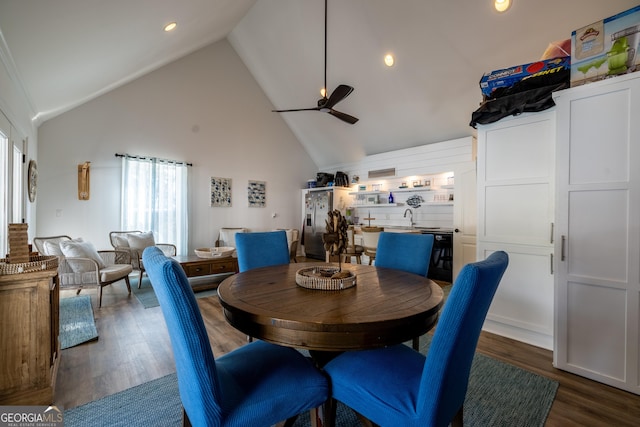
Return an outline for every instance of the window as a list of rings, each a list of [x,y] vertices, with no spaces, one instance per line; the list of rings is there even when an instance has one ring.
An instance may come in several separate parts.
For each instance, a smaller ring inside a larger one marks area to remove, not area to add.
[[[12,222],[17,223],[22,222],[25,220],[23,212],[24,212],[24,193],[23,189],[25,189],[24,182],[24,167],[25,159],[22,147],[14,141],[13,146],[13,167],[12,174],[13,188],[12,197],[13,201],[12,206]]]
[[[3,258],[8,251],[7,243],[8,217],[9,196],[10,194],[8,180],[9,182],[9,164],[7,159],[8,155],[8,137],[0,126],[0,187],[3,189],[2,196],[0,196],[0,235],[3,237],[0,240],[0,258]]]
[[[22,139],[15,136],[17,133],[8,120],[1,112],[0,115],[0,187],[2,190],[0,197],[0,258],[3,258],[9,249],[8,244],[8,224],[24,222],[25,187],[24,186],[24,148],[25,143]]]
[[[153,158],[123,155],[122,164],[122,209],[121,224],[122,230],[129,230],[152,231],[157,243],[172,243],[176,245],[178,254],[185,254],[188,250],[188,200],[187,187],[188,165],[184,163]]]

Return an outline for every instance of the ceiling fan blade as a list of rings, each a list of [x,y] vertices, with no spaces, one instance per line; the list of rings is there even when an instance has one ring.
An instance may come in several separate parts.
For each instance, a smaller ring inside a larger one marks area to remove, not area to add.
[[[311,108],[306,108],[292,109],[274,110],[270,110],[273,112],[280,112],[278,113],[285,112],[306,111],[317,111],[320,109],[317,107],[313,107]]]
[[[339,102],[348,96],[355,89],[352,87],[347,85],[341,84],[335,89],[328,99],[324,107],[330,109]]]
[[[350,124],[355,124],[359,119],[350,115],[332,109],[328,111],[328,113]]]

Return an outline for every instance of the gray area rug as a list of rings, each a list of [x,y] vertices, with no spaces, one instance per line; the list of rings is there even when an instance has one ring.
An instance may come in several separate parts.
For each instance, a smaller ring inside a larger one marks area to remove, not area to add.
[[[471,426],[505,426],[524,427],[543,426],[555,397],[558,386],[557,382],[480,354],[476,354],[472,368],[468,392],[464,408],[464,424]],[[180,426],[182,412],[175,373],[64,412],[65,427],[88,426],[136,426],[143,425],[166,426]],[[344,405],[338,404],[336,425],[340,427],[359,427],[360,425],[354,412]],[[299,427],[310,426],[309,418],[306,414],[298,418],[294,426]],[[429,337],[421,337],[421,346],[422,351],[428,347]]]
[[[90,296],[86,295],[60,299],[59,314],[59,320],[60,324],[59,331],[59,339],[61,349],[69,348],[86,342],[93,341],[98,339],[98,333],[95,324]]]
[[[142,280],[142,285],[139,290],[137,286],[138,282],[138,278],[130,278],[131,290],[138,300],[144,307],[146,309],[159,306],[159,304],[148,277],[144,276]],[[200,298],[213,295],[217,295],[217,290],[215,289],[206,290],[195,292],[195,297]],[[217,278],[212,278],[212,281],[220,281],[229,276],[225,275],[220,275],[223,277]]]

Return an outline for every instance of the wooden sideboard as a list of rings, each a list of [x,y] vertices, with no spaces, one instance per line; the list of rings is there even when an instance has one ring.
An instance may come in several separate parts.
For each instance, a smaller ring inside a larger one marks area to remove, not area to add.
[[[200,258],[194,255],[178,255],[173,257],[176,260],[181,264],[188,278],[190,278],[213,275],[224,273],[236,273],[239,271],[237,257],[211,258]],[[191,284],[194,291],[199,291],[207,289],[215,289],[219,281],[213,281],[210,283]]]
[[[58,336],[59,330],[59,282],[56,268],[35,272],[7,275],[0,275],[0,352],[2,360],[0,364],[0,405],[52,405],[60,353]]]

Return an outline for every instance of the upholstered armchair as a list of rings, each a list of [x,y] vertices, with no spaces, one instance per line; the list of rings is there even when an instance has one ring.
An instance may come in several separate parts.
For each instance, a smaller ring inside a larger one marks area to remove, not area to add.
[[[90,242],[85,242],[80,239],[72,239],[68,236],[61,235],[48,237],[34,237],[33,242],[38,252],[44,255],[55,256],[59,257],[58,270],[61,289],[76,289],[78,294],[83,289],[96,288],[98,292],[98,306],[101,307],[103,287],[119,281],[124,280],[130,295],[131,291],[129,275],[132,271],[130,256],[128,251],[114,250],[103,250],[97,251]]]
[[[183,425],[204,426],[259,426],[273,425],[287,419],[286,425],[292,425],[298,415],[318,407],[326,401],[329,395],[329,384],[326,377],[306,358],[297,350],[261,341],[249,343],[220,357],[215,358],[203,319],[194,294],[183,269],[176,260],[165,257],[159,249],[151,247],[144,251],[143,258],[163,313],[171,341],[175,361],[179,392],[184,411]],[[289,260],[285,250],[285,261]]]
[[[428,273],[434,240],[434,236],[430,234],[396,233],[383,232],[379,236],[377,247],[375,265],[379,267],[391,268],[405,271],[426,277]]]
[[[168,243],[156,243],[152,232],[132,231],[113,231],[109,233],[111,245],[117,250],[125,251],[129,253],[133,270],[139,271],[138,288],[141,288],[142,279],[145,269],[142,260],[142,253],[145,248],[151,246],[157,246],[166,256],[175,256],[177,252],[176,245]]]
[[[430,234],[396,233],[380,232],[377,248],[375,263],[376,267],[383,267],[406,271],[415,274],[426,277],[428,273],[434,241],[434,236]],[[413,342],[413,349],[419,350],[419,337],[414,337]]]
[[[490,305],[499,283],[508,265],[508,255],[502,251],[496,251],[485,260],[465,265],[452,286],[451,292],[444,306],[426,356],[403,344],[371,350],[343,352],[324,366],[324,371],[331,377],[332,397],[348,406],[375,425],[388,426],[463,426],[463,405],[468,386],[470,370],[480,332]]]
[[[290,260],[287,242],[285,230],[278,230],[276,231],[243,233],[236,235],[237,253],[238,259],[239,271],[242,272],[252,269],[261,267],[288,264]]]

